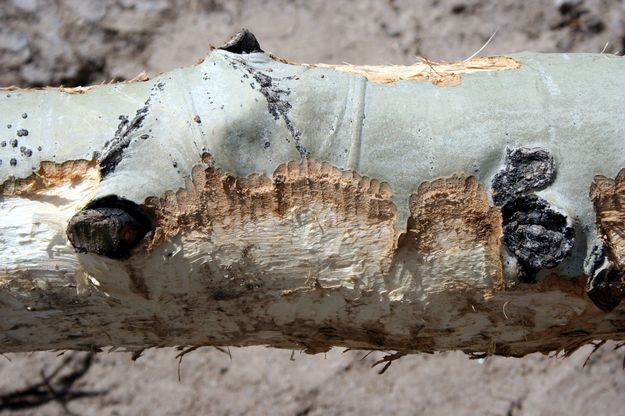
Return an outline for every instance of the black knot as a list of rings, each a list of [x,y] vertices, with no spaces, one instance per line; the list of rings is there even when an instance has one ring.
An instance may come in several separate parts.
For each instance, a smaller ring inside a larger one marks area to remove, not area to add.
[[[150,218],[141,207],[131,201],[113,195],[94,200],[70,219],[67,228],[68,239],[76,250],[83,253],[93,253],[115,259],[124,259],[130,257],[132,251],[153,228]]]
[[[228,51],[229,52],[237,54],[246,54],[260,52],[260,53],[264,52],[261,48],[255,36],[247,29],[243,28],[233,36],[223,45],[219,49]]]
[[[605,268],[600,270],[588,279],[586,290],[587,295],[596,306],[605,312],[609,312],[617,307],[625,296],[625,283],[623,274],[620,270],[612,268]]]

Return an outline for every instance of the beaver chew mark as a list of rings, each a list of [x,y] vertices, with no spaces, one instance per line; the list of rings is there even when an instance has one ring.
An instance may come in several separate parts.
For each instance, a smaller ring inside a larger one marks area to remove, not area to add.
[[[493,197],[493,202],[498,206],[502,206],[511,199],[530,191],[540,190],[551,184],[555,178],[556,173],[554,160],[548,151],[538,148],[520,148],[516,149],[507,149],[504,169],[496,174],[492,181]]]
[[[621,270],[625,270],[625,227],[622,226],[625,224],[625,168],[618,173],[615,179],[608,178],[603,176],[596,176],[590,188],[590,196],[595,208],[597,220],[597,224],[602,241],[605,243],[608,257],[615,267]]]
[[[477,273],[454,271],[445,276],[436,277],[438,281],[448,280],[452,284],[457,283],[461,280],[474,287],[483,284],[500,288],[504,285],[500,255],[501,218],[498,209],[489,205],[486,191],[474,177],[453,176],[448,178],[441,178],[431,182],[425,182],[420,185],[417,192],[410,197],[410,216],[408,220],[408,232],[399,240],[399,245],[414,248],[415,252],[431,261],[437,258],[441,263],[458,261],[466,267],[466,271],[472,270]]]
[[[26,178],[10,178],[0,185],[0,195],[25,195],[41,193],[56,187],[67,186],[75,187],[84,182],[90,183],[93,187],[97,186],[100,180],[99,170],[94,161],[80,160],[72,160],[57,164],[53,162],[45,161],[41,162],[39,168]]]
[[[609,312],[618,306],[625,296],[625,283],[623,273],[616,269],[608,268],[602,269],[588,280],[586,290],[588,296],[598,308],[605,312]]]
[[[545,200],[534,195],[526,195],[509,201],[503,206],[502,210],[504,241],[509,250],[516,256],[520,264],[519,279],[525,282],[535,282],[535,273],[541,269],[554,267],[562,261],[571,251],[574,241],[574,230],[566,216]]]
[[[229,245],[240,243],[242,248],[248,245],[239,239],[253,237],[252,242],[263,241],[279,250],[291,250],[295,243],[286,241],[281,233],[289,233],[302,226],[300,213],[316,209],[310,220],[321,235],[326,236],[333,230],[338,230],[336,238],[345,239],[343,243],[326,248],[326,253],[336,249],[337,258],[330,263],[323,261],[315,253],[314,262],[319,261],[324,270],[334,267],[345,252],[370,253],[385,264],[390,262],[394,248],[393,226],[396,215],[396,208],[392,201],[390,186],[375,179],[363,177],[352,171],[343,171],[327,163],[307,158],[278,165],[272,177],[255,174],[243,178],[214,168],[204,169],[198,166],[193,169],[191,183],[176,192],[167,192],[162,198],[154,197],[147,198],[144,207],[150,213],[156,226],[147,249],[152,249],[181,233],[192,232],[212,238],[213,230],[234,230]],[[257,224],[272,220],[271,227],[254,228],[253,224]],[[257,230],[255,236],[249,236],[247,225]],[[331,211],[326,221],[323,213],[326,209]],[[313,266],[307,264],[306,270]]]
[[[70,219],[67,229],[67,237],[78,252],[102,255],[115,259],[124,259],[130,257],[130,251],[139,244],[145,235],[153,229],[150,219],[138,205],[130,201],[114,196],[108,196],[92,202]]]
[[[591,253],[588,260],[588,272],[591,276],[587,284],[587,293],[590,299],[602,310],[608,312],[618,306],[625,294],[625,229],[623,225],[625,221],[625,170],[621,170],[614,179],[596,175],[590,189],[590,196],[596,211],[598,234],[601,238],[597,244],[599,248]]]
[[[264,52],[261,48],[255,36],[247,29],[243,28],[232,37],[232,38],[219,48],[219,49],[228,51],[229,52],[237,54],[261,53]]]

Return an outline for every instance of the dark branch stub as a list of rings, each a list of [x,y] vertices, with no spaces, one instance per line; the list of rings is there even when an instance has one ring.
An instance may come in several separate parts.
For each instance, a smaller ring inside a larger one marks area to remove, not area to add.
[[[586,286],[586,293],[591,300],[598,308],[607,313],[611,311],[617,307],[625,296],[625,273],[617,267],[610,261],[606,244],[603,240],[598,239],[595,243],[585,263],[585,272],[589,275]]]
[[[113,195],[98,199],[92,202],[72,217],[67,226],[67,235],[70,242],[78,252],[87,253],[93,253],[115,259],[124,259],[130,257],[131,250],[139,244],[146,234],[152,231],[153,227],[149,217],[138,205],[133,202]]]
[[[262,53],[264,52],[261,48],[255,36],[247,29],[243,28],[232,37],[232,38],[219,48],[219,49],[228,51],[229,52],[237,54]]]
[[[606,268],[599,271],[594,275],[588,279],[586,290],[587,295],[598,308],[605,312],[609,312],[616,308],[625,296],[625,282],[623,273],[616,269]]]

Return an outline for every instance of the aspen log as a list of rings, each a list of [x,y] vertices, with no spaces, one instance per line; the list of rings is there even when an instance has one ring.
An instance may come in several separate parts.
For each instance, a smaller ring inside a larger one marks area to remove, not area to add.
[[[149,79],[83,88],[28,90],[5,88],[0,97],[0,352],[115,348],[133,351],[162,346],[230,346],[261,345],[321,352],[336,346],[407,353],[461,350],[467,353],[519,356],[534,352],[570,352],[594,340],[625,340],[625,308],[619,303],[625,294],[625,58],[603,54],[519,54],[476,58],[452,65],[426,61],[410,66],[297,65],[263,52],[251,33],[243,31],[221,48],[212,50],[203,62]]]

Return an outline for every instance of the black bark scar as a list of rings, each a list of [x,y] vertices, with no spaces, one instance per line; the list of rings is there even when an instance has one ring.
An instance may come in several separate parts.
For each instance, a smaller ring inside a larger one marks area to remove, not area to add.
[[[242,60],[237,59],[235,60],[230,60],[233,66],[240,65],[247,73],[253,77],[260,87],[259,90],[267,100],[269,113],[273,116],[275,120],[282,118],[289,132],[292,137],[297,151],[302,157],[306,157],[310,156],[310,152],[301,144],[301,139],[302,135],[301,131],[294,126],[289,115],[292,105],[288,102],[287,98],[291,93],[289,89],[283,89],[274,83],[274,79],[266,74],[259,71],[252,67]]]
[[[539,148],[519,148],[515,149],[507,149],[504,165],[504,169],[498,172],[492,180],[493,201],[496,206],[502,206],[511,199],[515,197],[526,193],[530,191],[535,191],[543,189],[554,181],[556,173],[554,159],[547,150]]]
[[[119,116],[120,122],[112,140],[106,142],[105,147],[99,160],[101,177],[104,178],[114,171],[123,158],[123,153],[130,145],[135,135],[134,133],[141,128],[145,119],[149,112],[152,100],[158,91],[162,91],[165,83],[159,82],[152,88],[149,96],[142,107],[136,111],[135,117],[130,121],[127,116]]]
[[[523,282],[535,282],[537,272],[544,268],[553,268],[563,260],[572,250],[575,232],[565,215],[547,201],[531,193],[545,188],[555,180],[556,171],[553,157],[547,150],[539,148],[519,148],[515,149],[506,149],[504,168],[495,175],[492,181],[492,198],[495,205],[502,208],[504,243],[518,260],[518,279]]]
[[[544,268],[552,268],[559,264],[571,252],[574,242],[575,231],[565,215],[558,210],[547,201],[535,195],[526,195],[508,201],[502,208],[504,242],[509,250],[513,253],[518,260],[520,266],[519,279],[525,282],[535,282],[535,273]]]

